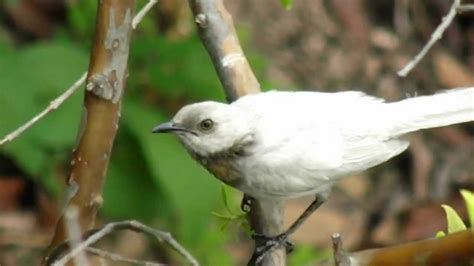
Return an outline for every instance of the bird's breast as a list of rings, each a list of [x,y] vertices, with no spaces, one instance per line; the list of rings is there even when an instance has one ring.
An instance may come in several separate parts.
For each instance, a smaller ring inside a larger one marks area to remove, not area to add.
[[[204,157],[203,156],[195,155],[194,158],[201,164],[212,174],[217,178],[223,182],[227,184],[236,188],[239,188],[242,183],[242,176],[236,164],[235,159],[231,156],[226,156],[216,155]]]

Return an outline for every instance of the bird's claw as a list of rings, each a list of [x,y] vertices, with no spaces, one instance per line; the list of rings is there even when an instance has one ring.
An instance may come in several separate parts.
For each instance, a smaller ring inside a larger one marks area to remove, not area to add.
[[[273,237],[269,237],[264,235],[258,234],[253,234],[253,238],[258,241],[255,242],[260,244],[256,246],[254,252],[250,261],[258,265],[265,256],[269,252],[281,246],[285,247],[287,253],[293,252],[294,246],[288,239],[288,234],[284,233]]]

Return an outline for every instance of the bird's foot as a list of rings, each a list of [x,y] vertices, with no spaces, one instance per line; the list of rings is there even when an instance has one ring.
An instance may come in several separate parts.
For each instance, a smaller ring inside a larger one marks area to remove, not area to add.
[[[281,247],[285,247],[287,253],[293,252],[294,246],[288,239],[288,234],[282,232],[282,234],[272,237],[265,236],[260,234],[253,234],[252,238],[253,237],[256,241],[256,246],[254,252],[250,261],[248,265],[255,265],[259,264],[264,257],[270,252],[276,248]]]

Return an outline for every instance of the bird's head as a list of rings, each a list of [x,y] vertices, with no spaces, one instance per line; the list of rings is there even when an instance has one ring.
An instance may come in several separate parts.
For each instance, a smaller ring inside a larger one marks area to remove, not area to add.
[[[246,111],[227,104],[209,101],[188,105],[181,108],[171,121],[156,126],[152,131],[154,133],[174,133],[189,151],[204,157],[217,153],[226,151],[233,148],[253,141],[253,133],[254,118]]]

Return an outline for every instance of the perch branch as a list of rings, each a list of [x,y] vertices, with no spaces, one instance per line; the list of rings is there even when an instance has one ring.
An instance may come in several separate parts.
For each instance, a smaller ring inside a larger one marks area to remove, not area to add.
[[[46,108],[31,119],[27,122],[12,132],[8,134],[0,140],[0,146],[9,142],[20,136],[23,132],[35,124],[50,112],[55,110],[61,105],[79,88],[85,83],[87,75],[87,71],[81,75],[81,76],[75,83],[62,94],[50,103]],[[157,3],[157,0],[150,0],[137,14],[133,19],[132,24],[134,30],[149,10]]]
[[[422,49],[404,68],[397,72],[398,76],[404,77],[413,69],[426,54],[435,43],[440,39],[441,39],[444,32],[449,26],[452,22],[456,15],[460,10],[461,5],[460,0],[454,0],[452,5],[447,15],[443,18],[441,23],[432,34],[429,40]]]
[[[474,230],[469,229],[460,232],[449,234],[443,237],[412,242],[396,246],[378,249],[367,250],[348,254],[351,263],[358,265],[417,265],[421,264],[426,265],[471,265],[474,261]]]
[[[174,239],[170,233],[157,230],[147,226],[137,221],[131,220],[133,221],[123,221],[110,223],[100,228],[91,230],[85,233],[83,238],[86,239],[81,243],[73,248],[63,257],[55,262],[56,258],[67,249],[68,243],[64,242],[58,245],[51,254],[46,263],[48,265],[54,262],[53,265],[63,265],[76,255],[85,250],[90,246],[109,234],[117,231],[130,230],[152,236],[160,242],[164,242],[166,243],[181,255],[192,265],[199,265],[196,259],[182,246]]]
[[[233,23],[232,18],[226,9],[222,0],[188,0],[194,16],[199,35],[206,49],[210,56],[220,80],[224,88],[227,99],[230,103],[243,95],[260,92],[260,86],[244,54],[239,42]],[[249,202],[251,206],[249,216],[251,227],[256,234],[268,236],[275,236],[283,233],[284,229],[283,218],[284,206],[282,200],[257,200],[253,199]],[[284,247],[278,247],[267,254],[259,264],[262,265],[286,265],[286,252]],[[259,245],[256,237],[255,247]]]
[[[226,9],[222,0],[189,0],[190,6],[193,12],[199,35],[212,60],[217,73],[226,93],[227,100],[231,102],[242,96],[252,93],[256,93],[260,91],[260,86],[243,52],[238,39],[231,16]]]

